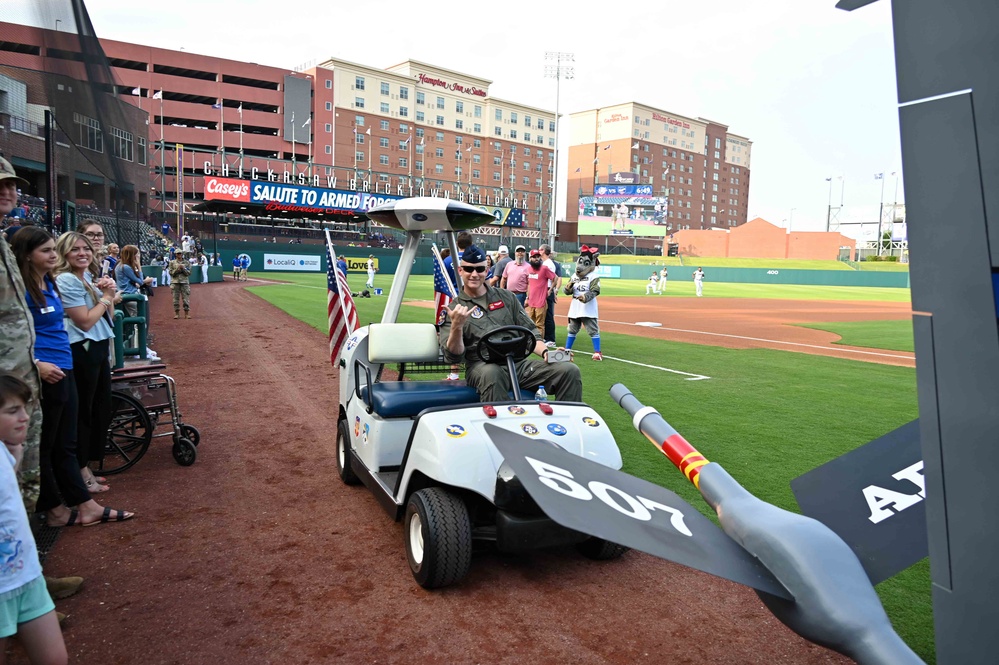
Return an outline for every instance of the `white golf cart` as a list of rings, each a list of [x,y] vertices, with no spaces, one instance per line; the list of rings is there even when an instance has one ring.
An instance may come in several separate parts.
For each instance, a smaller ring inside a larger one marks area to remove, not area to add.
[[[541,403],[521,396],[515,380],[512,400],[488,404],[480,402],[477,391],[461,381],[420,380],[420,372],[429,370],[436,379],[447,374],[435,324],[396,323],[404,292],[423,232],[445,231],[453,256],[458,256],[454,232],[492,223],[492,215],[471,205],[445,199],[412,197],[373,209],[367,214],[380,223],[408,232],[381,322],[357,329],[344,344],[339,360],[340,378],[337,461],[340,478],[348,485],[365,484],[394,519],[403,520],[406,554],[414,577],[425,588],[443,587],[461,581],[470,566],[473,542],[491,542],[502,552],[520,552],[543,547],[574,544],[584,555],[601,560],[619,557],[626,548],[559,526],[543,514],[518,481],[484,430],[485,422],[538,439],[538,445],[554,445],[617,470],[621,467],[621,454],[608,427],[593,409],[582,403]],[[509,367],[529,354],[534,343],[533,331],[509,325],[481,340],[482,357]],[[387,365],[397,376],[382,375]]]

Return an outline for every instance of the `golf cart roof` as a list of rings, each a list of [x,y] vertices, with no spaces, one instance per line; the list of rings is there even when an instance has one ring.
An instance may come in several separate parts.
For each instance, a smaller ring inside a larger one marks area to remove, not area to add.
[[[496,222],[494,216],[483,209],[461,202],[445,198],[425,197],[414,197],[398,200],[373,208],[366,213],[371,219],[383,225],[406,231],[458,231],[470,229]]]

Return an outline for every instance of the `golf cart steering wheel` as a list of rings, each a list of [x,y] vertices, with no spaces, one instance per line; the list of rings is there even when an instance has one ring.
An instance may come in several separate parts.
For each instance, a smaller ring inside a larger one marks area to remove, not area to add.
[[[530,356],[536,344],[534,332],[525,327],[516,325],[509,325],[494,329],[481,338],[477,347],[477,352],[484,362],[495,364],[506,364],[508,356],[516,363]]]

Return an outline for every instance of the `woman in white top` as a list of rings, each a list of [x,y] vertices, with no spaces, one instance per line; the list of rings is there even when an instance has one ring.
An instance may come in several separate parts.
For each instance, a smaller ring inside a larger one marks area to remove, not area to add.
[[[110,341],[113,337],[111,323],[116,287],[114,280],[108,277],[96,277],[99,267],[94,258],[94,247],[86,236],[73,232],[66,232],[58,240],[55,247],[60,259],[55,270],[57,283],[66,314],[66,327],[73,356],[73,367],[79,398],[77,437],[78,459],[83,477],[91,493],[105,491],[107,487],[96,482],[88,463],[103,460],[105,442],[111,418]],[[128,519],[132,515],[123,511],[115,511],[114,522]]]

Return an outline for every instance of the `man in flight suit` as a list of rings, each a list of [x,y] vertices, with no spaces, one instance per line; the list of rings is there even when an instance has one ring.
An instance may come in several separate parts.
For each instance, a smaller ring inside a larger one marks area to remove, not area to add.
[[[511,387],[506,364],[485,363],[478,354],[478,342],[493,329],[509,325],[519,325],[533,331],[535,338],[534,353],[544,358],[548,351],[534,324],[512,292],[485,285],[486,258],[481,249],[473,245],[466,249],[461,259],[459,268],[462,272],[463,289],[438,319],[440,341],[447,363],[466,362],[466,383],[478,390],[482,402],[506,401]],[[582,384],[578,367],[569,362],[552,363],[528,358],[516,363],[516,374],[524,395],[530,396],[543,384],[547,392],[560,401],[582,401]]]

